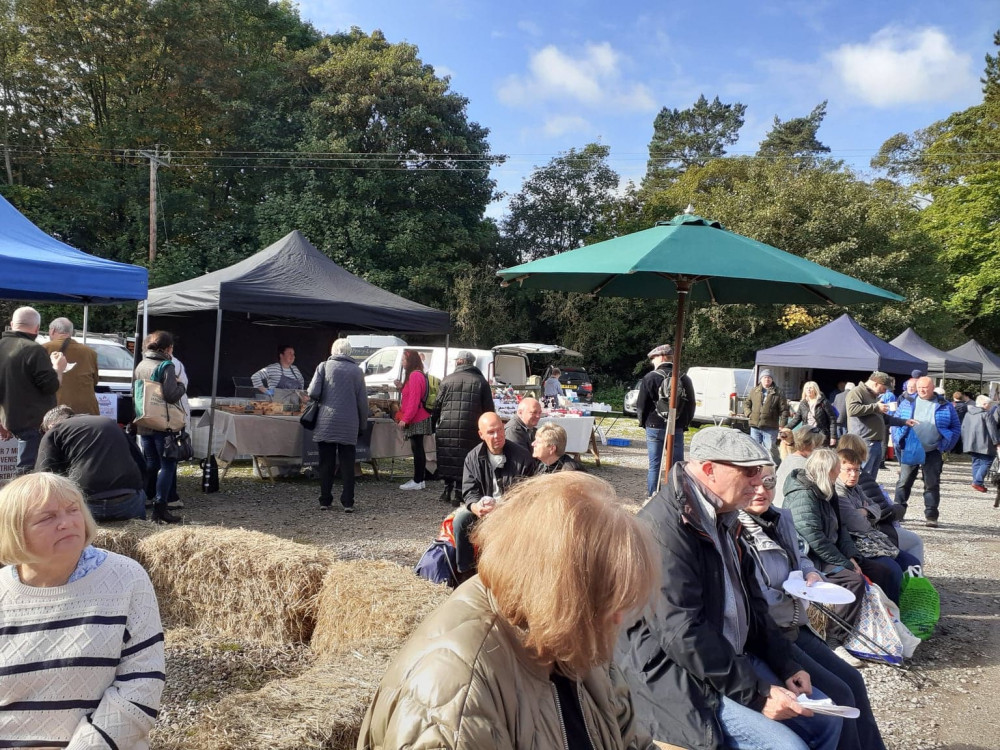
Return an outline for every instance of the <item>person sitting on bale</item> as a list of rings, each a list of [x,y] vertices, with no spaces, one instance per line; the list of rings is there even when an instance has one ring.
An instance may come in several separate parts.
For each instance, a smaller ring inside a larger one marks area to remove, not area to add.
[[[548,473],[560,471],[584,471],[583,466],[566,453],[567,434],[564,428],[554,423],[547,423],[538,428],[532,445],[534,458],[540,462],[539,473]]]

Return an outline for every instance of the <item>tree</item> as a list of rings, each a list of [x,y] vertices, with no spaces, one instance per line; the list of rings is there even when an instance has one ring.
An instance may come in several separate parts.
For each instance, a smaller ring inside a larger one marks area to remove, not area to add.
[[[725,147],[737,142],[747,106],[741,103],[723,104],[717,96],[710,104],[702,94],[692,107],[684,110],[663,108],[654,120],[654,134],[649,146],[649,157],[646,176],[643,182],[643,189],[658,189],[668,184],[686,169],[695,166],[703,166],[710,160],[725,155]]]
[[[511,199],[508,212],[501,225],[504,243],[518,263],[552,255],[582,246],[596,228],[604,212],[613,200],[619,181],[619,175],[607,165],[610,147],[592,142],[580,150],[572,149],[552,159],[547,165],[535,169],[530,177],[525,180],[520,191]]]
[[[808,116],[796,118],[783,122],[775,115],[773,126],[759,147],[758,156],[793,156],[797,157],[810,156],[831,151],[828,147],[817,140],[817,132],[826,114],[827,101],[825,100],[816,106]]]

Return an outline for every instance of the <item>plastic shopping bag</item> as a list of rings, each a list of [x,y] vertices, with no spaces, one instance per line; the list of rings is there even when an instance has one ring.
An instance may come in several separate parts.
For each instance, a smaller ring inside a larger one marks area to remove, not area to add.
[[[859,658],[897,665],[902,663],[904,655],[904,646],[885,602],[892,603],[875,583],[867,582],[860,612],[851,634],[844,644],[845,648]]]
[[[939,594],[928,579],[923,576],[920,566],[911,566],[904,575],[900,600],[901,621],[916,636],[922,640],[926,640],[931,636],[940,617],[940,601]]]

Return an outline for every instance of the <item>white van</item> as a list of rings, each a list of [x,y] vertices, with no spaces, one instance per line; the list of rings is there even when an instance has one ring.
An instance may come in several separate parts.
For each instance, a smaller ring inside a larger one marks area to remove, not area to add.
[[[732,411],[742,415],[742,401],[753,387],[752,369],[739,368],[691,367],[687,372],[694,386],[696,403],[693,422],[700,423],[714,423],[717,417],[728,415]]]
[[[441,378],[454,371],[454,358],[460,350],[468,350],[476,356],[475,365],[491,384],[522,386],[526,385],[530,376],[528,354],[545,354],[560,355],[567,351],[563,347],[539,344],[509,344],[495,347],[491,350],[471,349],[459,346],[443,347],[413,346],[396,346],[384,347],[368,357],[361,364],[369,392],[385,390],[392,393],[395,380],[402,380],[402,354],[405,349],[414,349],[420,354],[427,372]]]

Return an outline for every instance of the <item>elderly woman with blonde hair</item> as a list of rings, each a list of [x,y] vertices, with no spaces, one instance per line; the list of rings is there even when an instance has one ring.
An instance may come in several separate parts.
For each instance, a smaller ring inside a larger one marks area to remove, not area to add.
[[[148,736],[157,715],[164,682],[163,635],[154,591],[145,570],[132,559],[90,546],[97,528],[78,488],[67,478],[47,473],[35,473],[16,479],[0,490],[0,562],[8,566],[0,569],[0,693],[4,697],[0,718],[0,747],[148,748]]]
[[[651,739],[637,735],[628,687],[611,658],[623,618],[644,608],[657,584],[659,561],[649,531],[618,503],[611,485],[581,472],[560,472],[528,479],[509,491],[501,505],[482,520],[474,534],[479,551],[478,575],[467,582],[421,624],[390,665],[364,719],[357,749],[483,748],[553,750],[571,747],[652,750]]]

